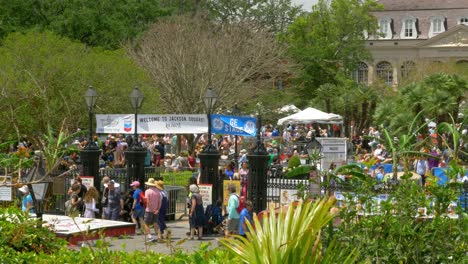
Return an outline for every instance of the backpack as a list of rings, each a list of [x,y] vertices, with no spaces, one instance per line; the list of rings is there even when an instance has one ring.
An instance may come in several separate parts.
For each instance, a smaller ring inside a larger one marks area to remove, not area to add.
[[[146,208],[147,206],[147,200],[145,196],[145,193],[142,191],[140,191],[139,200],[142,207]]]
[[[237,211],[240,214],[245,207],[244,203],[242,199],[240,199],[239,195],[235,194],[235,195],[237,198],[239,202],[238,204]]]

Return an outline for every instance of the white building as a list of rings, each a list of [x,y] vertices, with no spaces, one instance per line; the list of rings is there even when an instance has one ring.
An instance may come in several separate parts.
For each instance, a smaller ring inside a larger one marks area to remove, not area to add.
[[[374,61],[362,62],[355,74],[355,80],[364,83],[372,83],[378,78],[389,85],[396,86],[416,67],[416,63],[427,62],[431,63],[438,62],[454,61],[458,63],[468,62],[468,0],[378,0],[384,7],[383,11],[373,12],[377,18],[381,36],[367,36],[366,46],[372,54]]]

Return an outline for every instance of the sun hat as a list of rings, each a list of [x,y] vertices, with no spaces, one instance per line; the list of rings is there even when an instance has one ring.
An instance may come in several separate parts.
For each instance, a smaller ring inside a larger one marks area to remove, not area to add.
[[[20,189],[19,187],[19,191],[23,193],[28,193],[29,191],[29,189],[27,185],[23,185]]]
[[[247,153],[247,150],[245,149],[243,149],[239,152],[242,153]]]
[[[164,182],[162,180],[158,180],[160,181],[157,181],[155,186],[160,190],[164,190]]]
[[[140,182],[139,181],[135,181],[131,183],[130,186],[132,187],[136,186],[140,186]]]
[[[147,183],[146,181],[145,184],[145,185],[150,186],[156,186],[156,182],[154,178],[149,178]]]
[[[199,191],[199,187],[198,189],[197,185],[193,184],[191,185],[190,185],[189,189],[191,193],[198,193]]]

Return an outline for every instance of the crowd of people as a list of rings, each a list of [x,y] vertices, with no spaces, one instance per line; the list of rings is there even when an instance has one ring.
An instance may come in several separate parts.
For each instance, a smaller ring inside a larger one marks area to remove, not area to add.
[[[131,182],[129,191],[125,194],[121,192],[120,184],[106,176],[102,180],[103,190],[101,194],[94,186],[85,187],[78,175],[68,191],[69,199],[66,203],[66,214],[70,216],[81,216],[87,218],[100,218],[108,220],[133,222],[136,226],[136,234],[144,234],[147,238],[147,242],[154,242],[165,239],[169,235],[165,221],[168,205],[168,194],[164,187],[164,181],[150,178],[145,182],[146,190],[141,190],[139,181]],[[151,228],[154,228],[154,232],[158,237],[151,236]],[[25,192],[27,187],[23,186]]]

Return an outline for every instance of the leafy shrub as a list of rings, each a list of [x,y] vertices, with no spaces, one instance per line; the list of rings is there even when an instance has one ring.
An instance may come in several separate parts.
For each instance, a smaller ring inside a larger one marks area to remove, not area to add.
[[[28,214],[25,213],[14,207],[8,208],[0,208],[0,222],[2,223],[0,227],[0,243],[2,246],[3,253],[10,252],[21,252],[23,253],[30,252],[35,254],[38,253],[50,254],[66,245],[66,241],[62,239],[57,238],[54,233],[46,227],[43,227],[41,221],[37,219],[31,219]]]
[[[268,214],[264,214],[261,223],[256,214],[253,218],[253,223],[247,223],[248,228],[253,231],[247,233],[247,238],[236,236],[236,239],[228,239],[219,241],[231,251],[240,257],[241,261],[245,263],[257,264],[270,263],[355,263],[356,251],[349,247],[345,249],[335,242],[330,243],[325,249],[322,248],[321,231],[334,217],[335,213],[331,210],[335,202],[334,198],[320,200],[315,203],[307,202],[292,204],[284,211],[275,212],[272,207]],[[251,228],[254,224],[255,228]]]
[[[354,195],[347,195],[343,193],[347,199],[343,203],[343,209],[340,214],[341,223],[336,230],[330,229],[328,237],[339,237],[345,246],[355,246],[359,251],[360,258],[357,262],[374,263],[463,263],[468,247],[464,233],[465,228],[468,223],[466,214],[461,212],[460,207],[458,212],[459,219],[446,217],[447,204],[456,199],[460,194],[455,187],[448,184],[446,186],[438,185],[434,182],[429,188],[423,189],[417,184],[409,180],[403,180],[391,191],[387,191],[388,197],[386,201],[381,201],[379,207],[372,199],[378,195],[370,188],[365,188],[371,186],[374,180],[367,177],[357,177],[359,172],[355,171],[352,180],[357,179],[361,182],[360,188],[354,188]],[[416,217],[419,207],[426,207],[428,215],[433,215],[430,219]],[[373,213],[366,216],[358,215],[358,211],[363,205],[365,213]],[[430,175],[428,181],[434,181]]]
[[[291,168],[299,167],[301,164],[300,158],[298,156],[294,155],[289,159],[288,164],[288,168],[293,169]]]
[[[310,166],[298,166],[300,167],[296,167],[287,172],[285,175],[286,178],[297,178],[301,177],[301,178],[305,177],[307,178],[310,172],[311,168]]]

